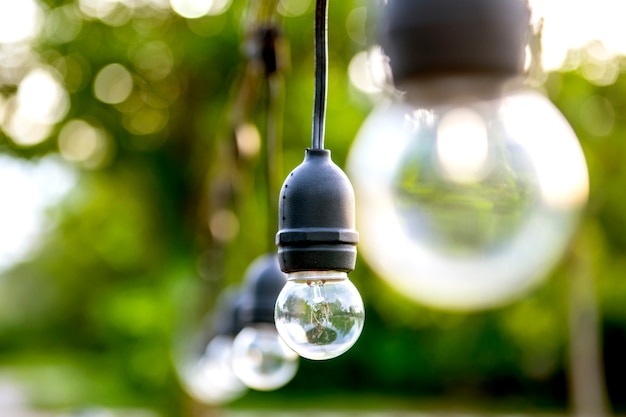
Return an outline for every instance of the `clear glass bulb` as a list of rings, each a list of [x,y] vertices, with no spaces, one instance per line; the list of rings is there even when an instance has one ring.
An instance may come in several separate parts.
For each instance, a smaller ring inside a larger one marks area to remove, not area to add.
[[[347,168],[355,188],[361,252],[368,263],[381,277],[410,298],[440,308],[470,310],[497,306],[522,294],[545,276],[562,255],[573,233],[578,215],[588,197],[588,177],[584,155],[573,131],[562,115],[544,96],[535,92],[518,90],[494,99],[459,98],[421,105],[416,102],[387,104],[374,111],[365,122],[351,150]]]
[[[233,337],[224,335],[218,335],[209,343],[204,353],[197,362],[188,367],[183,373],[182,378],[184,387],[189,394],[198,401],[209,404],[223,404],[234,400],[245,394],[247,388],[234,373],[232,367]]]
[[[301,356],[312,360],[322,360],[334,358],[344,353],[354,345],[361,334],[365,316],[363,302],[356,288],[348,278],[346,272],[328,271],[309,271],[288,274],[288,281],[278,297],[275,312],[275,322],[278,332],[287,345]]]
[[[247,327],[240,331],[233,344],[233,370],[243,383],[251,388],[262,391],[269,391],[277,389],[285,385],[292,380],[297,371],[299,363],[298,355],[286,346],[279,336],[274,326],[266,323],[258,323]]]

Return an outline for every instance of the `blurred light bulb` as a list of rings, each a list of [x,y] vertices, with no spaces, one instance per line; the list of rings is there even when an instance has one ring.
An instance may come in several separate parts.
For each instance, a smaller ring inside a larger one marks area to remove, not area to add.
[[[233,370],[243,383],[251,388],[262,391],[268,391],[277,389],[285,385],[292,380],[298,370],[298,355],[286,346],[280,338],[273,325],[266,323],[256,323],[245,328],[238,334],[233,343]]]
[[[527,290],[545,276],[562,254],[573,232],[578,215],[588,197],[588,176],[584,157],[574,132],[556,108],[543,95],[530,91],[513,91],[505,95],[463,96],[449,79],[439,85],[431,80],[422,90],[409,90],[407,102],[381,105],[366,120],[351,150],[348,166],[355,190],[363,254],[374,270],[394,287],[415,300],[433,306],[451,309],[478,309],[499,305]],[[425,101],[446,82],[449,95]]]
[[[346,272],[330,271],[307,271],[288,274],[288,282],[278,296],[275,312],[275,322],[278,332],[287,345],[301,356],[312,360],[322,360],[334,358],[344,353],[355,344],[361,333],[364,322],[364,308],[362,300],[356,288],[348,278]]]
[[[234,373],[232,365],[233,355],[233,337],[225,335],[218,335],[209,343],[202,357],[186,371],[183,377],[183,382],[187,391],[192,397],[201,402],[211,404],[223,404],[234,400],[245,394],[247,388]]]

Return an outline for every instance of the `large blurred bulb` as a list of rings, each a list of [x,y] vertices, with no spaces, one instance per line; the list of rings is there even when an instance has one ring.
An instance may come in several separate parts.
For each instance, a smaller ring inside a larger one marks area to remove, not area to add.
[[[479,309],[499,305],[523,293],[544,277],[562,254],[570,239],[579,213],[588,197],[588,176],[584,157],[574,132],[564,118],[544,96],[532,91],[517,91],[495,98],[459,97],[421,104],[416,100],[383,105],[369,116],[354,143],[347,165],[354,185],[363,256],[377,273],[404,294],[422,303],[449,309]]]
[[[276,303],[275,316],[276,329],[287,345],[301,356],[312,360],[322,360],[334,358],[344,353],[355,344],[361,333],[364,322],[364,308],[362,300],[357,290],[344,272],[332,271],[309,271],[288,273],[288,282],[279,295]]]
[[[233,343],[233,370],[243,383],[251,388],[262,391],[271,391],[279,388],[291,381],[297,372],[299,360],[298,355],[286,346],[280,338],[274,326],[268,323],[256,323],[245,328],[238,334]]]

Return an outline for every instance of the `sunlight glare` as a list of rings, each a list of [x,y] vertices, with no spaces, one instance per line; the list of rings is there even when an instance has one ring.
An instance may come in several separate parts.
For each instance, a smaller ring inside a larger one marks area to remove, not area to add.
[[[61,120],[66,114],[69,109],[69,97],[61,83],[51,71],[45,68],[36,68],[26,75],[18,86],[17,94],[7,100],[3,124],[3,128],[14,143],[20,146],[35,146],[48,137],[54,124]]]
[[[42,26],[44,17],[40,5],[33,0],[29,0],[9,1],[5,0],[0,2],[0,43],[8,44],[21,42],[29,40],[37,36]]]
[[[607,47],[611,54],[626,54],[626,32],[623,25],[623,18],[626,14],[626,1],[620,0],[529,0],[533,11],[533,18],[536,22],[540,18],[544,18],[544,24],[542,36],[542,60],[545,70],[558,70],[566,60],[568,50],[582,48],[594,40],[599,40]]]
[[[528,151],[534,163],[542,196],[547,205],[556,209],[569,209],[582,206],[587,200],[589,192],[589,179],[584,156],[579,146],[575,133],[565,119],[548,100],[537,100],[533,94],[523,93],[507,99],[507,103],[503,106],[502,117],[517,141],[521,143]],[[528,123],[529,118],[534,123]],[[558,165],[558,169],[553,168]]]
[[[30,119],[42,123],[52,124],[58,122],[61,118],[65,116],[69,106],[69,99],[67,93],[59,80],[49,71],[43,68],[33,70],[23,79],[18,88],[17,97],[17,103],[20,111]]]
[[[46,208],[58,203],[70,190],[75,183],[76,179],[73,171],[61,163],[54,157],[46,157],[34,163],[18,160],[5,155],[0,155],[0,214],[0,265],[0,270],[6,269],[16,262],[23,260],[33,248],[48,224],[44,214]]]
[[[437,132],[437,153],[440,165],[444,175],[455,182],[462,183],[471,183],[484,178],[488,171],[489,144],[486,124],[481,115],[471,109],[459,108],[447,112],[441,119]]]
[[[383,87],[387,84],[389,69],[385,56],[380,46],[374,46],[368,50],[359,52],[351,59],[348,69],[349,78],[353,86],[364,93],[371,94],[376,94],[383,91]]]
[[[353,86],[361,91],[369,94],[373,94],[381,91],[380,88],[375,85],[370,74],[368,62],[369,60],[367,51],[362,51],[354,55],[349,64],[348,70],[349,78]]]

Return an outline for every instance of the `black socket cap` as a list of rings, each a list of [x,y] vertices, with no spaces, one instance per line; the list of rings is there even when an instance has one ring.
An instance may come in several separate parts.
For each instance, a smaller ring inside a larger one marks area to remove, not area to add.
[[[239,313],[240,327],[242,328],[254,323],[274,323],[274,310],[276,301],[280,292],[288,280],[285,273],[281,271],[276,254],[269,254],[257,258],[248,268],[245,274],[241,305]]]
[[[280,267],[285,272],[312,271],[326,271],[333,270],[349,272],[354,269],[356,261],[356,247],[359,237],[355,227],[355,202],[353,188],[345,173],[331,160],[330,150],[307,149],[304,161],[290,173],[283,185],[279,198],[279,230],[276,237]]]
[[[380,43],[389,60],[395,82],[401,84],[410,78],[425,78],[446,75],[475,75],[507,78],[520,75],[523,71],[526,45],[529,39],[530,27],[530,12],[527,0],[388,0],[382,7],[382,16],[380,22]]]
[[[243,302],[243,294],[239,288],[230,287],[221,293],[217,301],[216,307],[212,317],[212,335],[218,335],[235,336],[242,328],[240,324],[241,320],[240,316]]]

